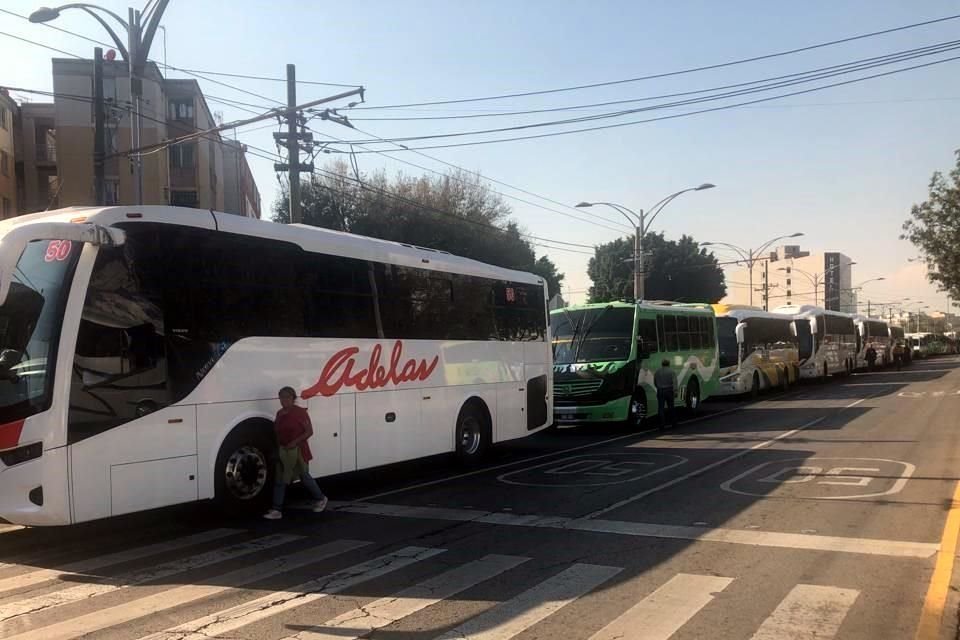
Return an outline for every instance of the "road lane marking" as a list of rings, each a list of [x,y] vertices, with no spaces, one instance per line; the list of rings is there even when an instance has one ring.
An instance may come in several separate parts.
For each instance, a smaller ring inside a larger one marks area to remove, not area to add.
[[[39,569],[0,580],[0,594],[11,590],[20,589],[58,578],[64,574],[86,574],[110,566],[143,559],[155,555],[209,542],[242,533],[239,529],[216,529],[197,534],[113,553],[62,566],[54,569]]]
[[[146,569],[117,576],[112,576],[93,583],[85,583],[33,597],[0,604],[0,637],[4,637],[13,631],[12,619],[31,613],[44,613],[53,608],[73,602],[106,594],[120,589],[166,578],[185,572],[231,560],[303,539],[303,536],[291,535],[273,535],[266,537],[187,557]]]
[[[796,585],[763,624],[750,640],[781,640],[793,638],[813,638],[827,640],[834,638],[849,610],[859,595],[857,590],[811,585]]]
[[[510,600],[496,606],[441,636],[438,640],[508,640],[525,631],[583,595],[588,593],[620,572],[622,568],[578,563]]]
[[[940,629],[950,586],[960,531],[960,481],[955,488],[950,510],[946,519],[935,566],[925,598],[923,607],[915,636],[915,640],[935,640],[940,637]]]
[[[804,496],[805,499],[826,500],[857,500],[896,494],[901,492],[916,470],[916,466],[904,461],[874,458],[834,457],[815,457],[793,458],[764,462],[720,484],[721,490],[740,495],[765,498],[771,496],[771,492],[752,492],[736,489],[733,485],[754,473],[766,467],[796,461],[804,462],[806,465],[784,468],[756,481],[777,484],[800,484],[812,481],[817,477],[833,478],[818,481],[816,484],[844,486],[868,486],[871,480],[878,478],[880,469],[876,468],[863,468],[839,466],[831,468],[825,472],[822,466],[808,466],[812,463],[824,460],[859,461],[871,461],[888,463],[902,467],[902,471],[890,488],[883,491],[872,491],[867,493],[844,495]],[[856,476],[848,473],[852,471],[874,471],[877,475]],[[791,473],[796,474],[792,477],[786,477]]]
[[[689,459],[675,454],[647,452],[605,452],[596,456],[584,454],[558,459],[498,475],[496,480],[505,484],[541,487],[581,487],[606,486],[635,482],[687,463]],[[509,479],[512,476],[534,473],[567,476],[581,476],[588,475],[608,478],[600,480],[575,478],[566,482],[531,482]],[[642,460],[623,460],[609,459],[603,456],[621,456],[629,458],[668,458],[676,461],[669,464],[658,465],[654,462]],[[652,470],[624,467],[630,464],[640,466],[655,466]],[[543,471],[538,471],[546,467],[552,467]]]
[[[144,637],[139,640],[205,640],[231,632],[289,610],[300,607],[341,592],[357,585],[398,570],[443,553],[445,549],[410,546],[334,573],[322,576],[282,591],[278,591],[241,604]]]
[[[233,589],[242,588],[372,544],[365,541],[339,540],[293,554],[263,562],[209,578],[210,584],[184,585],[93,612],[47,626],[25,625],[22,634],[9,636],[4,640],[68,640],[207,598]]]
[[[369,633],[393,623],[462,592],[480,583],[503,573],[529,560],[531,558],[493,554],[466,564],[404,590],[393,596],[386,597],[344,613],[331,620],[288,637],[283,640],[356,640]]]
[[[596,519],[579,519],[556,516],[531,514],[527,515],[466,509],[426,507],[376,503],[333,503],[336,511],[378,516],[462,522],[504,526],[515,526],[656,538],[664,538],[725,543],[778,548],[810,550],[908,558],[929,558],[934,556],[940,547],[939,543],[932,543],[764,531],[698,527]]]
[[[703,474],[713,469],[726,464],[752,452],[769,446],[779,441],[822,422],[826,417],[820,417],[792,430],[785,432],[765,441],[738,451],[720,460],[680,476],[598,510],[584,516],[585,519],[593,519],[645,498],[650,495],[676,485],[687,480]]]
[[[467,472],[386,491],[356,499],[354,502],[366,502],[406,492],[428,487],[507,468],[521,464],[534,462],[552,457],[592,448],[628,439],[636,439],[645,435],[658,432],[660,428],[653,428],[645,430],[602,440],[526,458]],[[751,405],[747,404],[714,413],[703,415],[679,422],[678,425],[690,424],[744,410]]]
[[[712,601],[716,594],[725,589],[733,580],[732,578],[679,573],[651,594],[592,636],[589,640],[614,640],[626,638],[633,640],[667,640],[705,606]]]

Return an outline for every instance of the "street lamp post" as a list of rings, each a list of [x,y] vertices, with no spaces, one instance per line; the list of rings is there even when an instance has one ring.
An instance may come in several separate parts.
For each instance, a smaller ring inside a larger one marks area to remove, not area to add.
[[[872,278],[864,281],[855,286],[848,289],[841,289],[841,291],[846,291],[853,292],[862,290],[865,285],[872,282],[883,281],[887,278],[881,276],[881,277]],[[870,303],[868,300],[867,309],[867,316],[870,317],[871,307]],[[853,312],[856,313],[858,310],[858,305],[854,304]]]
[[[709,246],[721,246],[729,248],[739,255],[746,262],[748,269],[749,295],[749,300],[750,306],[753,306],[753,295],[754,291],[753,282],[753,268],[756,262],[759,258],[771,245],[780,240],[803,236],[804,232],[798,232],[791,234],[778,236],[764,243],[757,249],[745,249],[738,246],[723,242],[707,242],[699,243],[700,247]],[[765,299],[765,309],[767,305]]]
[[[51,21],[59,17],[62,11],[70,9],[81,9],[98,21],[111,37],[122,57],[127,62],[132,104],[131,149],[138,149],[141,145],[142,123],[141,111],[142,91],[142,76],[153,39],[169,0],[157,0],[156,4],[142,15],[140,11],[129,8],[127,21],[108,9],[87,3],[72,3],[53,8],[41,7],[28,17],[32,23],[43,23]],[[138,154],[134,154],[131,159],[133,164],[135,196],[137,204],[143,204],[143,178],[142,157]],[[105,14],[121,25],[127,33],[127,46],[99,13]],[[147,27],[143,27],[143,18],[147,19]]]
[[[825,276],[834,270],[839,268],[842,266],[851,266],[857,264],[854,260],[844,265],[838,264],[819,273],[810,273],[795,267],[790,267],[791,269],[805,276],[811,283],[814,288],[814,292],[815,298],[814,305],[818,307],[819,301],[818,294],[819,290],[819,286],[825,282]],[[785,271],[788,269],[782,266],[778,271]]]
[[[643,239],[650,226],[659,214],[672,200],[685,193],[710,189],[716,186],[710,183],[704,183],[698,186],[678,191],[664,198],[658,202],[646,212],[642,208],[638,213],[622,205],[605,201],[590,202],[584,201],[577,204],[578,209],[601,205],[610,207],[622,214],[628,221],[634,230],[633,282],[633,292],[634,300],[642,300],[645,296],[645,274],[642,267]],[[648,221],[646,217],[652,213]]]

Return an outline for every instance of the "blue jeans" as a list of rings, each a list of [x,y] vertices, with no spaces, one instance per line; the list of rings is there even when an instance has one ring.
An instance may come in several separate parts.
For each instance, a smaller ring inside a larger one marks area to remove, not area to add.
[[[300,481],[307,489],[315,501],[320,501],[325,497],[313,477],[309,473],[305,472],[300,475]],[[273,494],[273,508],[278,510],[282,509],[285,499],[287,485],[281,481],[283,480],[279,478],[274,487]]]
[[[658,411],[661,426],[665,427],[669,411],[670,425],[676,427],[676,417],[674,407],[674,388],[657,389]]]

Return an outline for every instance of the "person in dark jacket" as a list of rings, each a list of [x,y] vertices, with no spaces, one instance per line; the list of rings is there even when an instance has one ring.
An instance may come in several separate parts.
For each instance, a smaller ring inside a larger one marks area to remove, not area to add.
[[[661,428],[666,428],[668,412],[671,426],[675,427],[677,423],[675,412],[674,402],[675,392],[678,385],[677,376],[670,366],[669,359],[664,359],[661,364],[661,368],[656,371],[654,375],[654,384],[657,392],[658,408]]]

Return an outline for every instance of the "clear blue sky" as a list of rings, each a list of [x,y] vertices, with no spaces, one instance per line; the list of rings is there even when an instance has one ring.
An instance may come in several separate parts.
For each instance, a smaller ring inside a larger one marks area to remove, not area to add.
[[[941,310],[946,302],[923,279],[923,267],[905,262],[917,253],[897,236],[911,204],[924,199],[931,171],[949,169],[960,142],[958,62],[741,109],[602,131],[531,141],[433,151],[429,154],[565,203],[602,199],[644,209],[668,193],[709,180],[719,188],[682,197],[668,208],[654,226],[673,238],[687,232],[697,238],[753,246],[782,233],[804,231],[803,245],[814,251],[842,251],[856,260],[854,282],[882,275],[889,280],[868,285],[863,298],[921,297]],[[957,1],[844,0],[799,3],[741,2],[485,1],[258,2],[250,0],[172,0],[165,18],[168,62],[179,67],[283,77],[286,62],[296,63],[299,79],[364,84],[369,105],[488,95],[613,80],[748,57],[958,13]],[[800,71],[954,39],[960,32],[960,19],[915,30],[733,68],[604,88],[487,103],[407,110],[406,115],[447,115],[568,105],[687,91]],[[590,245],[614,239],[616,232],[513,201],[515,216],[530,234]],[[0,35],[1,84],[50,89],[50,52]],[[446,132],[553,119],[545,115],[433,122],[359,122],[357,126],[383,137]],[[93,44],[1,13],[0,29],[86,56]],[[544,249],[564,271],[575,301],[588,286],[585,255]],[[267,209],[276,197],[277,183],[269,160],[251,159]],[[82,12],[66,12],[57,25],[102,39],[99,26]],[[283,83],[221,79],[254,92],[285,101]],[[266,101],[201,81],[206,93],[269,106]],[[382,156],[359,156],[361,170],[402,168]],[[273,149],[270,130],[239,135],[242,141]],[[301,101],[340,91],[335,88],[301,85]],[[6,0],[3,7],[26,15],[42,1]],[[341,138],[354,132],[326,122],[317,127]],[[227,106],[212,104],[228,121],[246,115]],[[102,0],[100,4],[126,16],[126,3]],[[445,167],[422,157],[401,156],[442,171]],[[151,52],[154,59],[164,58],[159,40]]]

